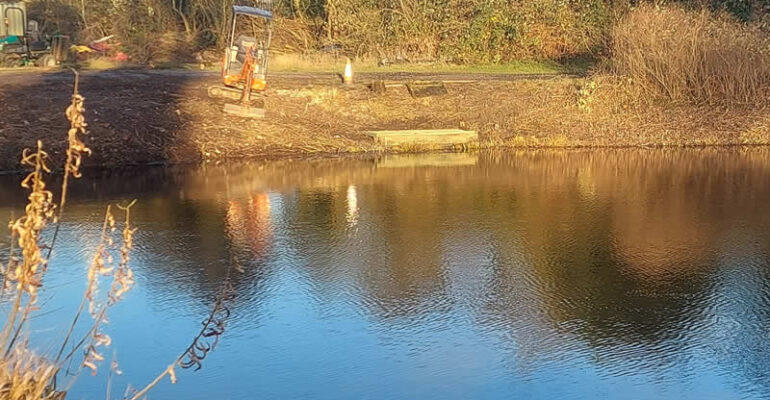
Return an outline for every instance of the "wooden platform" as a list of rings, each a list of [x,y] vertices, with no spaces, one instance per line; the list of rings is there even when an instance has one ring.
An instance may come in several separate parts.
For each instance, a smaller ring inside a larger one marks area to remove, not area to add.
[[[379,143],[390,146],[394,146],[406,144],[450,145],[459,144],[463,144],[478,140],[478,136],[475,131],[471,131],[456,129],[437,129],[433,130],[397,130],[369,131],[365,133]]]

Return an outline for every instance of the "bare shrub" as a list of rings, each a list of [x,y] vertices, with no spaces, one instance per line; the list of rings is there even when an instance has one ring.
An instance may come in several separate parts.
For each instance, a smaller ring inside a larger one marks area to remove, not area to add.
[[[278,18],[275,24],[275,30],[272,39],[272,49],[283,53],[304,54],[319,48],[318,34],[321,30],[321,24],[316,21],[304,18],[300,19]]]
[[[182,52],[185,45],[183,40],[179,40],[177,33],[181,34],[178,28],[177,20],[170,9],[157,0],[116,1],[114,12],[114,31],[128,52],[136,62],[147,63],[153,61],[173,61],[172,56]]]
[[[699,103],[731,102],[754,103],[765,99],[770,85],[770,38],[756,26],[739,22],[728,16],[707,11],[689,11],[676,7],[657,8],[650,6],[642,6],[627,15],[614,29],[611,36],[612,65],[615,71],[630,78],[645,95]]]

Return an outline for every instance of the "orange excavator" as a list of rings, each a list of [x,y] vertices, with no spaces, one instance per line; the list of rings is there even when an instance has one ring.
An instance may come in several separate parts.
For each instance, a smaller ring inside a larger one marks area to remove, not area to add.
[[[273,13],[267,9],[244,6],[233,6],[232,12],[231,27],[228,39],[228,45],[224,52],[222,68],[222,85],[209,87],[208,92],[211,97],[222,97],[239,100],[241,103],[240,107],[248,107],[252,92],[263,92],[266,86],[266,76],[268,64],[268,55],[272,34]],[[251,19],[248,25],[259,36],[252,36],[240,34],[236,37],[236,32],[242,19],[240,15]],[[226,113],[235,106],[229,105],[225,109]]]

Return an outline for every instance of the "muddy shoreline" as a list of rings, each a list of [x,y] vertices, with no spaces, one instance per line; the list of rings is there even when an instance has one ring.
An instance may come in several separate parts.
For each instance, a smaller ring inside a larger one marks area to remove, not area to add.
[[[577,93],[588,78],[569,76],[444,75],[438,74],[359,74],[354,88],[343,88],[333,74],[274,74],[265,95],[266,119],[250,121],[221,113],[224,101],[207,97],[207,87],[218,82],[217,73],[186,71],[113,70],[83,72],[79,91],[86,99],[89,134],[84,140],[95,154],[83,161],[86,168],[115,168],[135,165],[180,164],[305,155],[328,155],[428,150],[419,147],[386,149],[361,132],[368,130],[464,128],[479,132],[478,148],[685,146],[720,145],[762,145],[770,143],[770,112],[764,107],[729,107],[638,103],[615,78],[593,78],[599,87],[589,100],[590,108],[580,107]],[[67,122],[64,114],[74,87],[71,72],[0,72],[0,106],[7,112],[0,120],[0,171],[17,171],[20,153],[42,139],[54,166],[59,164],[65,150]],[[382,95],[369,90],[365,84],[377,79],[399,82],[440,79],[448,81],[448,95],[416,99],[409,96],[405,86],[390,88]]]

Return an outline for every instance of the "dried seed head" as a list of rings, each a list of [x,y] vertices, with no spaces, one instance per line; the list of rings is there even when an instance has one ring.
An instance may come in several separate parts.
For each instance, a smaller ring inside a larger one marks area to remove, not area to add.
[[[37,151],[33,153],[25,149],[21,164],[34,167],[33,171],[22,181],[21,186],[30,190],[24,216],[14,221],[9,224],[11,235],[18,245],[21,253],[21,259],[12,256],[6,277],[6,286],[14,285],[19,291],[28,293],[30,305],[37,301],[37,288],[41,285],[42,273],[46,269],[47,261],[42,254],[42,250],[45,246],[40,244],[40,234],[47,223],[54,219],[54,206],[52,193],[46,189],[43,174],[49,170],[45,163],[47,155],[42,149],[42,143],[38,141]]]
[[[171,383],[174,384],[178,381],[177,380],[175,370],[173,365],[168,368],[168,371]]]

